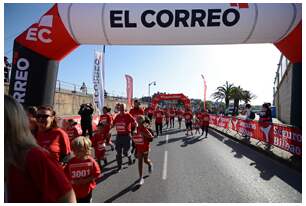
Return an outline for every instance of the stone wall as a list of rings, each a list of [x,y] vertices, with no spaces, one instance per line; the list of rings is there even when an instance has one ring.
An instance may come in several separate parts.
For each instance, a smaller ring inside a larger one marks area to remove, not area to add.
[[[93,103],[93,98],[92,94],[85,94],[78,92],[74,92],[70,90],[62,90],[58,91],[58,89],[55,93],[54,104],[54,108],[57,114],[57,116],[66,116],[77,115],[81,104],[88,103]],[[106,97],[105,101],[105,105],[109,107],[114,111],[115,104],[118,102],[127,104],[127,100],[126,98],[118,97]],[[9,87],[8,83],[4,85],[4,90],[5,94],[8,94]],[[148,103],[142,103],[141,107],[146,107]],[[98,113],[97,109],[95,107],[95,113]],[[127,107],[128,111],[131,108]]]

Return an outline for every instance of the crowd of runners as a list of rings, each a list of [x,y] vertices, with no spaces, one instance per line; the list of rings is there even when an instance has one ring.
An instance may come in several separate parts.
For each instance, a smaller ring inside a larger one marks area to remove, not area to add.
[[[104,107],[103,112],[100,116],[96,131],[82,129],[82,134],[77,130],[75,121],[70,119],[63,129],[57,125],[56,113],[52,107],[45,105],[37,107],[29,107],[25,109],[10,96],[5,95],[5,136],[5,202],[92,202],[92,192],[96,186],[96,180],[102,177],[104,168],[108,163],[106,146],[110,147],[110,152],[116,152],[117,174],[122,170],[123,158],[127,158],[128,165],[134,164],[138,160],[139,185],[144,184],[143,173],[143,163],[148,164],[148,174],[153,173],[153,163],[149,158],[150,144],[154,139],[162,135],[165,129],[182,129],[182,119],[185,123],[186,136],[193,135],[193,131],[207,137],[209,122],[209,116],[207,112],[197,112],[193,114],[189,108],[184,109],[172,107],[166,108],[142,108],[139,102],[135,99],[133,108],[129,111],[126,110],[126,105],[122,103],[117,103],[113,113],[110,108]],[[175,128],[175,118],[178,122],[178,128]],[[112,141],[112,134],[115,134],[115,142]],[[155,123],[155,132],[152,128]],[[82,104],[81,108],[87,106]]]

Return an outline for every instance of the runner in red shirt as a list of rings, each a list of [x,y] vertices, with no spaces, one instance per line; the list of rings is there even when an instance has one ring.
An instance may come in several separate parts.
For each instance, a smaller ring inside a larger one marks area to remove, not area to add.
[[[72,143],[72,149],[75,155],[75,157],[70,160],[65,168],[65,172],[67,177],[69,178],[71,182],[77,198],[77,203],[87,203],[91,202],[92,198],[92,192],[96,185],[95,181],[101,173],[98,163],[90,156],[91,143],[90,139],[83,136],[76,138]]]
[[[200,119],[197,118],[197,116],[194,120],[194,123],[195,135],[198,133],[200,134],[200,128],[201,126]]]
[[[75,195],[70,182],[66,177],[61,167],[54,159],[50,157],[49,153],[38,145],[30,130],[27,116],[21,104],[17,102],[10,96],[4,95],[4,146],[5,150],[4,173],[4,179],[5,183],[4,188],[4,202],[15,203],[42,203],[49,202],[53,203],[58,202],[76,202]]]
[[[141,107],[140,109],[140,102],[137,100],[134,101],[134,107],[128,112],[135,118],[139,115],[144,115],[144,111]]]
[[[186,132],[187,137],[189,134],[188,132],[191,131],[191,135],[193,135],[192,128],[192,121],[193,115],[189,108],[186,108],[186,110],[183,116],[184,116],[185,120]]]
[[[135,120],[129,113],[125,112],[126,106],[125,104],[120,104],[119,111],[120,109],[120,113],[118,113],[113,122],[113,126],[111,127],[115,127],[117,132],[116,141],[116,150],[117,154],[116,157],[118,165],[117,173],[121,171],[122,163],[122,153],[126,156],[128,157],[128,163],[130,166],[133,162],[132,161],[130,150],[131,142],[131,125],[134,124],[138,125],[137,124]]]
[[[134,101],[134,106],[130,111],[129,113],[133,116],[136,121],[137,117],[137,116],[142,115],[144,115],[144,111],[141,107],[140,109],[140,102],[137,100]],[[134,142],[132,140],[132,148],[131,153],[134,154],[135,158],[133,161],[134,162],[137,157],[136,152],[137,154],[136,149]],[[133,132],[135,130],[136,126],[137,125],[132,124],[132,126],[131,131]]]
[[[178,109],[176,113],[176,114],[178,118],[179,125],[179,129],[181,129],[181,124],[184,112],[180,109]]]
[[[100,167],[101,170],[102,168],[102,166],[100,161],[102,160],[104,161],[104,165],[107,165],[107,159],[105,155],[106,150],[105,145],[106,138],[108,134],[106,133],[104,127],[107,126],[103,124],[105,123],[100,122],[97,126],[97,130],[95,134],[94,135],[91,140],[92,142],[93,147],[95,151],[95,157]]]
[[[167,108],[165,108],[163,112],[164,112],[165,120],[166,121],[165,125],[168,130],[169,124],[169,120],[170,116],[169,118],[169,112]]]
[[[162,110],[161,111],[158,105],[154,113],[155,121],[155,127],[157,135],[158,136],[159,134],[162,135],[162,130],[163,116],[164,114]]]
[[[53,157],[59,162],[63,163],[67,159],[71,152],[69,138],[66,132],[62,129],[58,127],[55,118],[55,112],[51,106],[40,106],[38,109],[36,118],[37,118],[38,127],[38,131],[36,135],[36,138],[39,145],[44,148],[48,150]]]
[[[207,138],[208,131],[209,125],[210,116],[209,115],[207,112],[208,111],[204,111],[201,116],[201,121],[202,119],[201,123],[202,135],[204,134],[204,129],[206,133],[205,137]]]
[[[106,141],[106,145],[110,145],[113,152],[114,148],[114,145],[111,140],[111,135],[110,130],[113,123],[113,118],[111,114],[110,113],[111,109],[105,106],[103,108],[103,115],[100,116],[99,123],[102,123],[104,126],[103,131],[106,136],[105,143]]]
[[[153,164],[152,163],[148,157],[149,155],[150,146],[149,145],[152,140],[153,140],[153,136],[148,129],[144,126],[145,120],[144,116],[137,116],[137,121],[138,125],[137,129],[137,133],[133,135],[133,141],[135,144],[137,149],[138,167],[140,179],[139,180],[139,185],[141,185],[144,183],[143,174],[143,162],[145,162],[148,166],[149,173],[151,173]]]
[[[151,122],[154,114],[154,111],[152,107],[150,106],[148,107],[144,110],[145,114],[150,120]]]
[[[73,119],[69,119],[68,122],[68,126],[65,130],[68,135],[70,143],[71,146],[71,142],[77,137],[80,136],[80,135],[77,128],[76,129],[77,121],[76,123]]]
[[[174,128],[174,121],[176,113],[176,112],[173,106],[169,111],[170,121],[170,128]]]

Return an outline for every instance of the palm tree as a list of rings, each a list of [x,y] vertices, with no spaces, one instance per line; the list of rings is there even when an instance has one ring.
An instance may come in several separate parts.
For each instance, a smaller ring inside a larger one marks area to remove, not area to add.
[[[256,95],[252,94],[250,91],[246,90],[244,90],[242,94],[242,99],[241,100],[245,102],[245,104],[249,103],[251,100],[257,98]]]
[[[212,94],[213,98],[217,100],[221,100],[221,102],[224,98],[225,100],[225,104],[227,109],[228,108],[231,95],[231,92],[234,86],[233,84],[229,84],[227,80],[226,83],[222,86],[217,87],[217,91]]]
[[[235,100],[234,101],[234,113],[237,114],[238,114],[239,105],[239,101],[242,100],[243,95],[243,91],[244,91],[239,85],[238,87],[234,87],[232,88],[231,97],[230,95],[231,99]]]

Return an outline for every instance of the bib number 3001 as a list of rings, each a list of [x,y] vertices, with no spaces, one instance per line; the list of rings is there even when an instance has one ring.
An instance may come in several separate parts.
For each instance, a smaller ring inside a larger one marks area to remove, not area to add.
[[[78,170],[72,171],[72,178],[80,178],[85,177],[90,175],[90,170],[88,169],[86,170]]]

